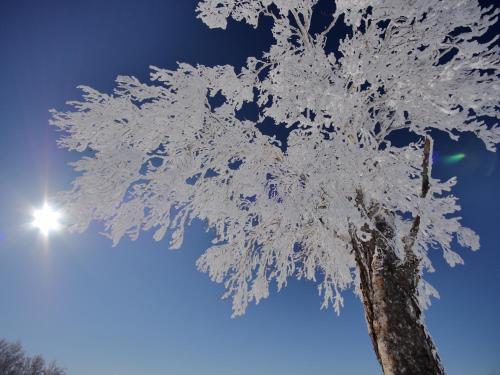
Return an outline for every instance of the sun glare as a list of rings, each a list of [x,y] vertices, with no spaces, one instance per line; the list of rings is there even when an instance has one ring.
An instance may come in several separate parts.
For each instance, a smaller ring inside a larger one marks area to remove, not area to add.
[[[57,231],[62,227],[59,221],[61,217],[61,213],[53,208],[49,205],[46,202],[43,207],[33,212],[33,219],[32,225],[40,231],[44,236],[48,236],[51,231]]]

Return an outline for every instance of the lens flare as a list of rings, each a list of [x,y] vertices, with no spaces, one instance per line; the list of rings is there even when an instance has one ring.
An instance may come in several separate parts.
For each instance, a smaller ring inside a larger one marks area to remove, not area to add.
[[[445,163],[449,164],[453,164],[458,162],[464,159],[466,155],[464,154],[466,153],[455,153],[457,154],[450,155],[443,158]]]

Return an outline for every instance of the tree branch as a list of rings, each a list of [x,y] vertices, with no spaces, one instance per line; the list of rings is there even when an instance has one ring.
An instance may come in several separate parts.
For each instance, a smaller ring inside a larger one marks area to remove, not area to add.
[[[405,247],[405,258],[406,256],[405,264],[411,264],[413,269],[416,271],[419,261],[415,255],[412,250],[416,240],[420,227],[421,219],[420,215],[417,215],[414,220],[411,228],[409,234],[405,237],[404,241]],[[423,154],[422,171],[422,179],[421,192],[420,196],[422,199],[426,198],[428,193],[430,189],[430,158],[432,149],[432,145],[430,137],[426,137],[424,147]]]
[[[310,48],[311,42],[309,38],[309,34],[308,32],[304,27],[304,26],[301,21],[299,16],[295,10],[293,9],[292,8],[291,12],[294,19],[297,24],[301,34],[303,40],[305,45]]]

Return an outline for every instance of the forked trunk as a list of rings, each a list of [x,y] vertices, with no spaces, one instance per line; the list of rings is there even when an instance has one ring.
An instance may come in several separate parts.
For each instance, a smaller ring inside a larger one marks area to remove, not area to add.
[[[375,221],[377,229],[370,232],[372,236],[371,240],[363,242],[353,235],[353,245],[360,277],[360,284],[366,319],[373,346],[378,359],[383,369],[384,375],[424,375],[445,374],[435,347],[422,321],[422,313],[417,300],[418,270],[418,260],[408,252],[406,262],[401,262],[394,252],[393,246],[394,230],[387,217],[376,216]]]

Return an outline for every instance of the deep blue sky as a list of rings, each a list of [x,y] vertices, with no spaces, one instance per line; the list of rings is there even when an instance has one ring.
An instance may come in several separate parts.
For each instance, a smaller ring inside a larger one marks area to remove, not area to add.
[[[174,68],[176,61],[208,64],[241,64],[248,56],[258,54],[270,41],[269,29],[257,31],[243,24],[231,24],[227,31],[211,31],[195,18],[195,0],[0,0],[0,7],[0,216],[0,337],[21,341],[30,354],[41,353],[48,359],[55,359],[73,375],[211,375],[380,374],[379,368],[372,351],[359,301],[347,292],[346,305],[339,318],[330,310],[322,312],[314,284],[291,282],[287,289],[256,306],[252,306],[244,317],[232,320],[229,301],[220,301],[222,287],[209,281],[207,276],[196,271],[194,262],[210,239],[198,224],[190,229],[183,248],[176,252],[167,251],[167,242],[154,243],[147,234],[136,242],[124,241],[116,248],[93,230],[82,235],[54,234],[46,245],[29,225],[32,209],[42,202],[45,194],[68,188],[73,175],[66,163],[76,157],[55,148],[55,132],[48,125],[48,108],[63,109],[65,100],[80,98],[76,85],[85,84],[101,90],[110,91],[118,74],[134,75],[146,81],[149,65]],[[450,375],[500,375],[500,253],[498,243],[500,216],[500,164],[498,155],[486,152],[480,143],[469,137],[455,143],[443,138],[436,145],[440,156],[463,151],[468,156],[461,162],[450,166],[439,161],[433,170],[436,177],[460,176],[455,192],[462,200],[464,222],[480,234],[482,247],[478,253],[462,252],[467,265],[451,269],[435,254],[436,273],[428,278],[442,294],[427,313],[427,323]]]

